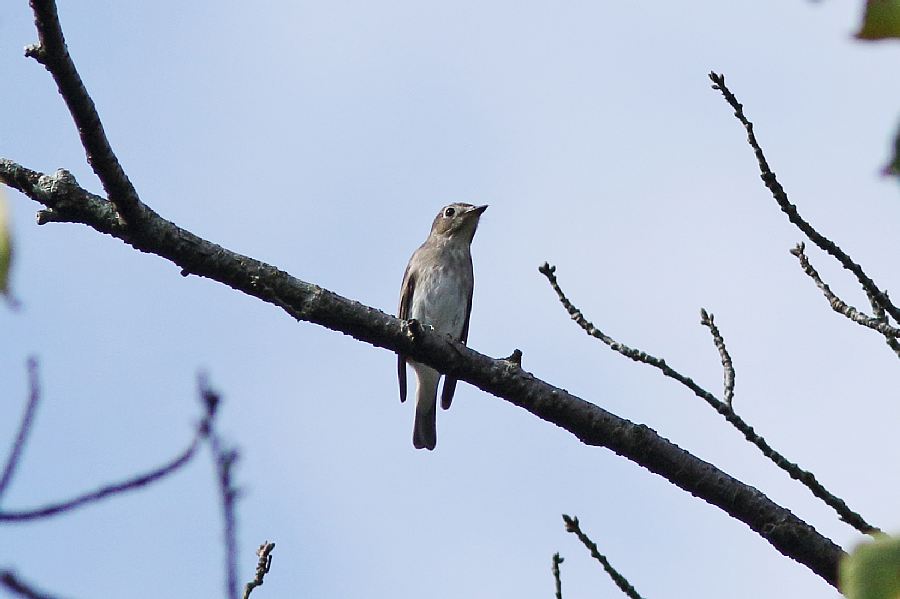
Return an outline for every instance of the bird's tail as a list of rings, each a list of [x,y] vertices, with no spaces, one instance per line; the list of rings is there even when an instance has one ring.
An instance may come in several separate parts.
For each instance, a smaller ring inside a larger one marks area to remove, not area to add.
[[[416,369],[418,381],[417,390],[414,428],[413,433],[413,444],[415,448],[433,450],[436,445],[436,419],[437,391],[440,373],[428,367]]]

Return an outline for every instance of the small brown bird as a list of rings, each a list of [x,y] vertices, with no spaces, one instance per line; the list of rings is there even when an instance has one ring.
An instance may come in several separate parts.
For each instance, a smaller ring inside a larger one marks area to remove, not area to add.
[[[463,343],[467,341],[474,283],[470,247],[481,215],[488,207],[461,203],[455,203],[444,207],[434,219],[429,237],[413,254],[404,274],[397,318],[416,320]],[[436,409],[437,389],[441,374],[429,366],[409,360],[417,378],[415,420],[413,434],[413,447],[433,450],[436,445]],[[457,381],[453,378],[445,377],[441,398],[442,409],[450,408]],[[406,356],[398,354],[398,371],[401,403],[406,400]]]

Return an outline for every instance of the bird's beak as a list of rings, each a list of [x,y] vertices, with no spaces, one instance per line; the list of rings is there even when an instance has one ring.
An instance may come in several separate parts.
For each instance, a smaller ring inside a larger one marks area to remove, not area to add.
[[[477,215],[481,215],[488,207],[488,205],[480,205],[482,206],[477,206],[470,209],[469,212]]]

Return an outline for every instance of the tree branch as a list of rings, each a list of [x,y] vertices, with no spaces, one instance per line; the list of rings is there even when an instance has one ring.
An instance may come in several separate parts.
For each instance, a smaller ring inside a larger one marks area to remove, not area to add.
[[[555,584],[555,595],[556,599],[562,599],[561,583],[560,564],[564,562],[564,558],[557,552],[552,556],[552,572]]]
[[[900,337],[900,329],[890,326],[883,316],[872,318],[860,312],[855,308],[847,304],[832,292],[830,288],[821,278],[819,274],[811,264],[805,253],[805,244],[799,243],[789,252],[797,258],[804,273],[812,279],[823,294],[833,310],[858,324],[874,330],[889,338],[895,338]]]
[[[876,319],[881,322],[888,323],[888,318],[884,310],[872,296],[868,295],[869,301]],[[900,358],[900,342],[895,338],[889,336],[885,336],[886,343],[895,353]],[[885,295],[887,295],[887,291],[885,291]]]
[[[803,484],[817,497],[837,512],[840,518],[861,532],[872,535],[882,531],[869,524],[858,514],[850,509],[843,500],[831,493],[820,484],[811,472],[802,469],[773,449],[762,436],[758,435],[726,402],[720,400],[687,377],[670,367],[664,360],[620,343],[601,331],[591,322],[586,319],[578,308],[572,304],[559,285],[555,273],[555,267],[546,263],[538,269],[547,278],[563,306],[578,325],[589,335],[601,340],[613,350],[633,360],[647,364],[661,370],[663,374],[683,384],[714,409],[739,431],[769,459],[793,478]]]
[[[569,516],[564,514],[563,517],[567,531],[576,535],[581,542],[590,552],[592,557],[599,561],[606,572],[621,591],[631,599],[642,599],[641,596],[625,577],[618,572],[610,563],[608,559],[598,551],[597,545],[580,529],[578,518]]]
[[[0,586],[4,587],[16,596],[26,599],[56,599],[55,596],[39,591],[19,578],[15,573],[9,570],[0,570]]]
[[[238,458],[238,452],[234,449],[226,448],[213,427],[209,425],[207,437],[213,457],[218,477],[219,491],[222,506],[225,547],[226,597],[233,599],[238,599],[238,586],[236,570],[237,550],[235,504],[238,493],[232,482],[232,469]],[[205,376],[201,375],[199,382],[200,394],[208,410],[215,411],[216,407],[220,402],[220,396],[209,385]]]
[[[714,341],[715,346],[719,352],[724,372],[724,403],[730,408],[732,408],[735,380],[735,370],[729,352],[728,352],[723,338],[718,328],[714,322],[714,316],[701,307],[701,324],[709,329]]]
[[[265,263],[235,253],[200,238],[153,213],[144,227],[157,233],[137,238],[118,222],[109,203],[79,187],[70,174],[60,170],[52,177],[29,170],[8,160],[0,159],[0,179],[71,221],[80,222],[125,241],[137,249],[167,258],[185,271],[207,277],[278,306],[297,319],[308,321],[416,359],[521,407],[571,432],[586,444],[604,446],[662,476],[687,491],[719,507],[745,523],[788,556],[804,564],[832,584],[836,584],[836,565],[843,552],[836,545],[785,509],[772,502],[759,491],[731,477],[666,440],[647,427],[630,422],[534,377],[510,362],[490,358],[426,329],[412,336],[406,322],[293,277]]]
[[[17,433],[0,480],[0,500],[11,481],[16,469],[33,422],[35,413],[40,397],[40,389],[38,375],[38,365],[35,357],[30,357],[27,363],[29,382],[29,398]]]
[[[109,198],[124,221],[130,225],[140,225],[143,218],[143,208],[135,189],[122,168],[108,141],[97,110],[80,77],[68,51],[58,16],[55,0],[31,0],[30,4],[34,13],[39,43],[26,48],[26,56],[33,58],[45,67],[53,78],[76,124],[88,162],[100,180]]]
[[[864,290],[896,320],[900,322],[900,310],[892,303],[888,297],[863,270],[860,266],[835,243],[821,234],[800,216],[795,205],[791,204],[785,191],[772,171],[755,136],[753,126],[743,113],[743,107],[726,85],[724,76],[711,71],[709,75],[713,89],[720,91],[725,99],[734,110],[734,115],[746,129],[749,143],[757,159],[762,179],[781,209],[788,217],[790,222],[796,226],[815,244],[838,260],[844,268],[853,273]]]
[[[34,509],[18,511],[0,511],[0,522],[13,522],[17,523],[43,519],[100,501],[107,498],[144,487],[173,473],[188,463],[195,454],[201,443],[209,433],[215,413],[215,405],[207,404],[207,413],[198,426],[193,440],[185,450],[171,461],[151,471],[120,482],[108,485],[65,501]]]
[[[242,599],[248,599],[250,595],[255,588],[264,584],[264,576],[268,574],[271,567],[272,559],[271,553],[275,546],[274,542],[265,541],[257,550],[258,560],[254,579],[246,583]]]

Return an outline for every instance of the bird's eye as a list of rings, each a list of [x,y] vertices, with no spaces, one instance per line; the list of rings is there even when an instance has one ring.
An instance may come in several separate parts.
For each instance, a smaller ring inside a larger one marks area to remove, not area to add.
[[[455,209],[452,207],[448,207],[444,212],[444,216],[450,218],[448,217],[453,217],[455,213]]]

